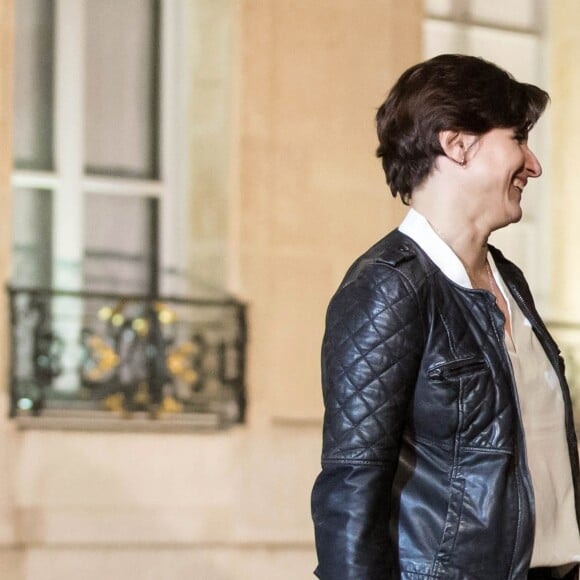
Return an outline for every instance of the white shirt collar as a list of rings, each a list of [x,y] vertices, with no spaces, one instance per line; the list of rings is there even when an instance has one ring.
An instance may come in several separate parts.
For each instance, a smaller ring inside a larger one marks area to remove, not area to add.
[[[465,267],[459,258],[447,244],[435,231],[426,218],[415,209],[411,208],[398,229],[415,241],[444,274],[448,278],[457,284],[469,289],[473,288]],[[511,319],[511,305],[508,299],[508,292],[491,254],[488,250],[487,257],[494,278],[507,303],[509,314]]]
[[[438,235],[424,216],[411,207],[409,211],[398,229],[416,242],[435,264],[439,267],[443,274],[458,285],[468,288],[473,288],[466,270],[462,262],[449,246]]]

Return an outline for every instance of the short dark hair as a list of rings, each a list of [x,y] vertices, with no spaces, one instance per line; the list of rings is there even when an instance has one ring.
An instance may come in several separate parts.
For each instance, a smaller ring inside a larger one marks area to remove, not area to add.
[[[399,195],[405,204],[409,203],[413,190],[430,174],[437,156],[444,155],[439,139],[440,130],[456,130],[481,135],[494,128],[513,128],[525,138],[543,112],[549,100],[549,94],[537,86],[516,81],[511,74],[482,58],[455,54],[444,54],[418,64],[405,71],[390,91],[384,103],[379,107],[376,117],[379,146],[375,154],[381,159],[387,182],[394,196]]]

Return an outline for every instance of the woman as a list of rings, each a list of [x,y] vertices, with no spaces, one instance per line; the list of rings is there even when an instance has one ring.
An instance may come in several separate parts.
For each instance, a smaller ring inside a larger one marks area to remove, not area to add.
[[[372,580],[401,579],[505,580],[576,578],[580,552],[579,514],[580,500],[579,468],[570,397],[559,352],[537,312],[527,284],[520,270],[486,241],[493,231],[521,220],[521,199],[528,180],[541,176],[541,165],[528,146],[528,133],[547,106],[548,94],[536,86],[517,82],[511,75],[482,59],[460,55],[441,55],[405,71],[377,113],[378,149],[391,191],[412,207],[400,227],[377,243],[354,263],[329,305],[322,357],[322,371],[325,411],[322,470],[314,486],[312,501],[319,564],[316,573],[322,580]]]

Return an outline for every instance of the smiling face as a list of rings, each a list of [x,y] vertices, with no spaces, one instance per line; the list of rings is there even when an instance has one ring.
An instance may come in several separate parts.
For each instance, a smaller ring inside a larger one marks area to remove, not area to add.
[[[480,212],[480,219],[485,220],[490,231],[500,228],[520,220],[522,216],[521,200],[523,192],[529,178],[540,177],[542,170],[540,163],[528,146],[527,137],[523,137],[511,128],[495,128],[480,137],[474,145],[472,154],[467,152],[467,168],[472,175],[474,188],[477,192],[474,209]]]

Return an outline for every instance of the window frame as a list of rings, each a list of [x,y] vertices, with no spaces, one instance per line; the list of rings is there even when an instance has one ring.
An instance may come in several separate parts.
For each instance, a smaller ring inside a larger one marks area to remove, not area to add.
[[[53,196],[51,220],[53,275],[50,285],[58,289],[79,290],[83,289],[84,231],[84,205],[87,194],[103,194],[119,196],[133,196],[153,201],[153,221],[156,225],[151,232],[152,253],[150,293],[172,292],[180,286],[187,260],[185,210],[187,203],[188,181],[187,136],[178,124],[187,114],[188,88],[185,83],[188,58],[186,39],[187,7],[183,0],[159,0],[160,29],[158,114],[159,124],[157,133],[158,179],[140,179],[95,175],[87,172],[85,166],[84,128],[85,104],[84,94],[86,33],[85,4],[84,0],[55,0],[54,31],[53,126],[52,146],[53,170],[12,169],[12,189],[33,189]],[[168,273],[161,288],[161,272]]]

